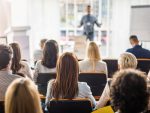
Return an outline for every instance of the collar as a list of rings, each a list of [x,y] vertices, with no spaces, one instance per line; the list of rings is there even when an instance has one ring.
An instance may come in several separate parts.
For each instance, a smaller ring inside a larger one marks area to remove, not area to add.
[[[134,48],[143,48],[139,45],[135,45]]]

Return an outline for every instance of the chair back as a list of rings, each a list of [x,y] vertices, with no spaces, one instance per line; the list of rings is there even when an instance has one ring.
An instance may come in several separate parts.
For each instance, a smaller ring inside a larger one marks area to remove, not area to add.
[[[138,69],[146,73],[147,75],[150,69],[150,59],[138,59],[137,69]]]
[[[5,113],[4,110],[4,101],[0,101],[0,113]]]
[[[49,81],[56,78],[56,73],[39,73],[37,78],[37,82],[39,93],[45,96],[47,91],[47,86]]]
[[[108,74],[108,78],[112,78],[112,76],[118,69],[118,63],[117,59],[103,59],[104,63],[105,61],[107,65]]]
[[[101,95],[103,91],[107,81],[106,74],[102,73],[80,73],[79,76],[79,81],[81,82],[85,82],[90,86],[93,96],[100,96]]]
[[[87,100],[78,99],[80,100],[51,100],[48,104],[47,109],[48,107],[48,112],[51,113],[91,113],[92,110],[91,103],[90,101],[86,99]]]

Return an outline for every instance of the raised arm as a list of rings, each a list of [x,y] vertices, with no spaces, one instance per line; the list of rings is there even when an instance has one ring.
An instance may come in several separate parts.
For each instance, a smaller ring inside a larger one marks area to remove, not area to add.
[[[80,23],[80,25],[78,27],[80,28],[83,24],[83,18],[85,17],[82,17]]]
[[[99,27],[101,27],[102,23],[99,23],[96,17],[95,18],[95,24]]]

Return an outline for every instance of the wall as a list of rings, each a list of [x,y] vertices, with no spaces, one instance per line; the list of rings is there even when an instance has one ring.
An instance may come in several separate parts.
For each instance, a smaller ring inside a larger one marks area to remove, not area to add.
[[[130,35],[130,20],[131,6],[134,5],[148,5],[150,4],[150,0],[112,0],[112,20],[110,20],[112,33],[110,36],[110,45],[111,45],[109,49],[109,56],[113,57],[117,57],[128,48],[131,47],[128,39]]]

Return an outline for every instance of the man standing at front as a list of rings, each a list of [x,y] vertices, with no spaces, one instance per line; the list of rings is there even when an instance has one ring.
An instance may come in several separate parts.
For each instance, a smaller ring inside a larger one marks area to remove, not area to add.
[[[87,7],[87,15],[84,15],[81,20],[79,27],[83,26],[84,28],[84,34],[86,37],[86,39],[90,39],[88,40],[93,41],[94,39],[94,24],[95,24],[99,27],[102,25],[100,24],[99,24],[96,17],[92,15],[91,14],[91,7],[89,4]]]

